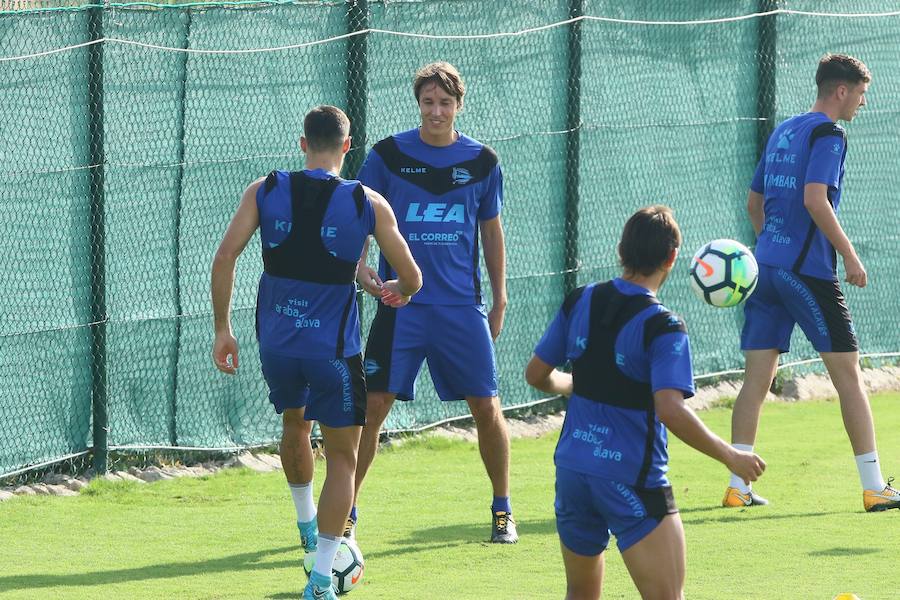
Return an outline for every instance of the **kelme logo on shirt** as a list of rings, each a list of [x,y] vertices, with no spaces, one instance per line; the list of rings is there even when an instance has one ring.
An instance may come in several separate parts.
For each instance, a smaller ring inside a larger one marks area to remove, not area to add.
[[[841,147],[839,143],[835,143],[832,147],[832,153],[836,155],[840,155],[841,151]]]
[[[274,231],[279,232],[290,233],[292,229],[292,222],[278,219],[274,219]],[[325,238],[333,238],[337,237],[337,228],[333,226],[321,226],[321,236]],[[277,247],[278,244],[270,244],[271,247]]]
[[[420,211],[420,203],[410,203],[405,217],[406,222],[450,222],[465,223],[465,207],[463,204],[429,203],[424,206]]]
[[[779,137],[777,144],[777,149],[789,149],[791,141],[794,139],[795,135],[791,130],[785,130]]]
[[[456,167],[452,169],[451,176],[453,183],[459,185],[463,185],[471,181],[472,177],[470,173],[467,169],[463,168]]]

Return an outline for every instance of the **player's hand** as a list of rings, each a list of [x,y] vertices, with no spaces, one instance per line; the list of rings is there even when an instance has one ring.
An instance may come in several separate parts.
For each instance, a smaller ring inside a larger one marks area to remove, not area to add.
[[[857,256],[854,254],[843,259],[845,270],[845,281],[855,286],[862,288],[866,286],[867,282],[867,273],[863,265]]]
[[[213,361],[217,369],[224,373],[233,375],[236,374],[238,367],[238,346],[236,338],[230,332],[222,333],[216,335],[212,355]]]
[[[733,449],[733,453],[727,464],[730,471],[740,477],[748,485],[759,478],[766,468],[766,464],[763,459],[754,453]]]
[[[494,304],[488,314],[488,322],[491,335],[493,341],[497,340],[502,330],[504,322],[506,306]]]
[[[383,283],[376,270],[363,263],[358,265],[356,280],[363,290],[375,298],[381,298],[382,294],[382,287]]]
[[[397,280],[393,279],[383,283],[380,289],[380,297],[383,304],[395,308],[399,308],[409,303],[411,297],[403,295],[401,291]]]

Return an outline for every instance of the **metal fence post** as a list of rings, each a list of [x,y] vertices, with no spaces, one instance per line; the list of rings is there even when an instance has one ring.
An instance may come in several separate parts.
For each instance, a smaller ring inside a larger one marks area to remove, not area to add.
[[[91,238],[91,309],[90,313],[92,348],[91,375],[92,379],[93,467],[97,473],[106,473],[108,460],[108,415],[107,394],[106,333],[107,319],[105,290],[105,265],[104,148],[103,63],[103,42],[98,42],[88,46],[88,128],[90,192],[90,207],[89,211]],[[98,7],[89,9],[88,35],[91,40],[98,40],[103,38],[103,9]]]
[[[367,141],[366,123],[368,94],[367,85],[367,43],[368,33],[361,33],[347,39],[347,65],[346,75],[347,97],[347,114],[350,121],[351,148],[346,157],[343,169],[345,178],[355,178],[364,161]],[[368,0],[349,0],[347,15],[347,33],[363,31],[369,28],[369,13]],[[359,319],[362,325],[365,293],[361,289],[357,294]]]
[[[580,128],[581,124],[580,109],[581,93],[582,19],[570,24],[568,32],[568,92],[566,114],[566,171],[565,196],[566,200],[565,223],[564,289],[567,294],[577,287],[579,199],[580,151]],[[583,17],[583,0],[569,0],[569,19]]]
[[[776,95],[776,39],[777,35],[776,20],[776,14],[760,17],[758,25],[757,71],[757,114],[759,118],[757,130],[757,157],[762,156],[768,139],[775,127]],[[778,0],[759,0],[758,12],[768,12],[778,9]]]
[[[178,174],[175,193],[173,212],[175,226],[174,247],[175,330],[175,336],[171,358],[173,366],[172,391],[170,401],[169,442],[171,446],[178,446],[177,427],[178,360],[180,355],[182,305],[180,280],[181,272],[181,215],[184,172],[185,146],[184,140],[186,111],[186,92],[188,52],[182,52],[180,58],[179,68],[181,76],[178,95],[179,117],[176,127]],[[191,26],[191,13],[189,7],[183,11],[185,16],[184,32],[181,42],[181,48],[188,49]]]
[[[347,38],[347,70],[346,74],[347,92],[347,114],[350,121],[350,134],[352,138],[352,147],[345,160],[344,171],[347,177],[355,177],[364,160],[367,140],[366,131],[367,103],[368,98],[367,83],[367,32]],[[347,27],[348,33],[363,31],[369,28],[368,0],[350,0],[347,15]]]

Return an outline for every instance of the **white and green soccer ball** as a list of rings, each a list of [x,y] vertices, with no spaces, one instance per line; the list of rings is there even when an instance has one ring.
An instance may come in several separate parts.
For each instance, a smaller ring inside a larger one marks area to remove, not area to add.
[[[699,298],[712,306],[721,307],[731,307],[740,304],[754,291],[758,281],[758,266],[754,257],[748,248],[735,240],[727,239],[717,239],[701,247],[692,258],[690,266],[690,280],[692,289]]]
[[[361,583],[365,568],[363,555],[355,540],[348,538],[343,538],[336,554],[332,569],[332,578],[334,586],[339,594],[345,594]],[[304,553],[303,568],[308,578],[315,565],[316,553]]]
[[[363,556],[355,540],[344,537],[336,555],[332,570],[333,583],[339,594],[345,594],[361,583],[365,567]]]

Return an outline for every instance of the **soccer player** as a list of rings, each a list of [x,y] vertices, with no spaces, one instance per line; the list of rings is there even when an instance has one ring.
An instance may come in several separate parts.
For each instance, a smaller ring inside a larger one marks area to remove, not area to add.
[[[629,572],[642,598],[681,598],[685,576],[685,536],[667,477],[667,429],[689,445],[722,462],[746,480],[756,480],[766,467],[758,455],[734,449],[708,429],[683,401],[694,394],[690,347],[684,323],[658,302],[656,295],[675,263],[682,234],[670,210],[662,205],[639,209],[625,224],[618,250],[624,274],[608,282],[587,284],[570,293],[538,344],[524,374],[529,384],[547,393],[570,396],[561,435],[554,456],[556,467],[556,517],[567,581],[567,597],[571,600],[599,599],[604,572],[604,551],[613,533]],[[553,368],[571,360],[571,374]]]
[[[900,493],[884,481],[879,464],[872,414],[860,374],[857,338],[837,276],[837,254],[843,258],[846,283],[865,288],[868,273],[836,217],[841,198],[847,145],[846,132],[836,121],[851,121],[866,103],[865,96],[872,76],[863,62],[843,54],[827,54],[820,60],[816,74],[818,96],[810,111],[784,121],[774,131],[759,162],[748,193],[748,212],[757,237],[755,255],[760,268],[758,287],[746,303],[741,345],[745,355],[744,381],[732,411],[732,444],[737,448],[750,451],[754,445],[763,401],[776,371],[779,354],[788,351],[794,324],[798,324],[825,364],[839,396],[844,425],[851,442],[863,490],[863,502],[866,512],[900,507]],[[744,507],[769,503],[734,473],[722,503],[727,507]]]
[[[381,139],[370,152],[358,176],[363,183],[384,195],[398,216],[400,230],[423,272],[424,286],[408,306],[390,293],[384,297],[392,305],[380,304],[367,341],[365,363],[369,387],[367,422],[363,430],[356,475],[357,496],[376,453],[380,430],[396,398],[410,402],[414,397],[414,382],[425,358],[437,392],[442,401],[466,400],[476,425],[481,456],[493,488],[491,542],[515,543],[518,539],[509,498],[509,436],[500,406],[493,342],[501,333],[507,301],[504,238],[500,215],[502,200],[502,173],[494,150],[454,129],[454,121],[463,104],[465,85],[456,67],[442,61],[423,66],[414,76],[413,91],[420,111],[421,126]],[[367,266],[362,255],[358,277],[360,285],[375,296],[381,295],[380,282],[394,273],[381,256],[379,274]],[[479,230],[492,291],[493,305],[488,313],[482,301],[479,259]],[[354,536],[357,514],[355,501],[345,533]]]
[[[259,285],[256,322],[262,368],[276,412],[283,415],[282,462],[297,512],[297,523],[307,560],[316,560],[303,598],[334,598],[331,570],[353,498],[353,480],[360,434],[367,412],[354,278],[358,259],[366,238],[373,232],[396,278],[384,281],[381,289],[405,300],[421,287],[421,274],[400,234],[390,205],[378,194],[358,183],[337,177],[350,146],[349,121],[340,108],[319,105],[306,115],[300,145],[306,156],[306,169],[299,172],[275,171],[248,186],[216,253],[212,269],[212,298],[215,325],[214,364],[222,373],[235,374],[238,368],[238,345],[231,328],[230,311],[236,261],[255,231],[260,228],[264,269]],[[319,500],[318,516],[312,495],[313,459],[309,437],[312,419],[318,421],[327,451],[326,476]]]

